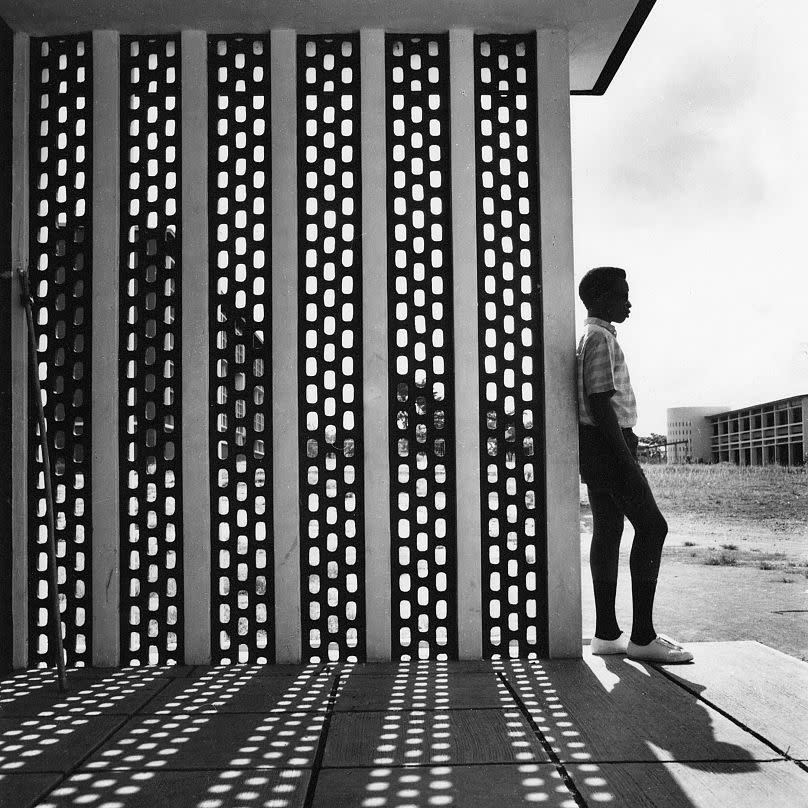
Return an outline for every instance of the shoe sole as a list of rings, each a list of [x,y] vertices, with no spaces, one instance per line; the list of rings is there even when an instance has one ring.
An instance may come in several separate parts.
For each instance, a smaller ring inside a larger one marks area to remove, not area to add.
[[[670,664],[685,664],[693,662],[693,657],[678,659],[664,659],[651,656],[647,657],[632,655],[627,653],[627,658],[635,661],[659,664],[667,665]]]

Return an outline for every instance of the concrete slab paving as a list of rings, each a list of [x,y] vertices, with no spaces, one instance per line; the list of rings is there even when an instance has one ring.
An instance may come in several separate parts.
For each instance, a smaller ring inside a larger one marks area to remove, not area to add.
[[[11,705],[24,698],[37,697],[45,698],[54,697],[58,694],[56,678],[51,671],[44,669],[34,669],[29,671],[20,671],[12,673],[0,679],[0,715],[5,714]]]
[[[178,678],[193,675],[194,665],[151,664],[147,665],[125,665],[118,667],[79,667],[67,669],[67,677],[69,686],[73,677],[84,678],[104,678],[116,673],[123,674],[141,672],[147,672],[167,678]],[[56,679],[55,669],[36,669],[49,671],[52,678]]]
[[[607,761],[771,760],[779,756],[771,748],[682,688],[672,689],[670,681],[654,669],[619,656],[594,657],[587,650],[583,659],[506,663],[507,677],[561,760],[570,762]]]
[[[515,765],[497,765],[353,768],[347,769],[323,769],[318,777],[312,808],[354,808],[365,805],[374,805],[386,808],[406,808],[448,805],[464,808],[486,808],[542,805],[546,808],[576,808],[576,804],[554,766],[547,762]]]
[[[14,774],[0,774],[0,808],[26,808],[35,804],[40,796],[47,793],[62,777],[61,772],[42,772],[44,773]]]
[[[753,643],[719,643],[698,648],[697,664],[660,670],[618,657],[573,660],[460,663],[393,663],[383,666],[330,665],[288,666],[275,670],[256,665],[200,666],[170,678],[159,667],[72,674],[70,694],[57,694],[50,670],[15,674],[0,681],[0,808],[59,808],[87,804],[133,807],[303,805],[311,783],[315,806],[504,806],[543,804],[561,808],[601,804],[631,808],[735,808],[779,806],[808,808],[808,770],[779,752],[778,744],[802,751],[804,710],[803,664]],[[337,693],[332,714],[327,710],[332,692]],[[555,766],[546,749],[563,761]]]
[[[72,808],[78,804],[117,806],[128,808],[184,808],[192,806],[226,806],[230,808],[256,808],[260,806],[281,806],[285,808],[302,808],[311,774],[307,769],[276,769],[250,770],[229,769],[225,770],[163,771],[145,771],[82,772],[67,779],[37,804],[37,808]]]
[[[61,715],[41,717],[0,718],[0,773],[68,771],[126,720],[123,716],[105,715],[85,717],[78,715]]]
[[[170,715],[137,715],[125,725],[99,749],[83,766],[88,770],[123,769],[204,769],[309,767],[313,764],[325,717],[322,713],[301,712],[293,713],[227,715],[223,714],[178,713]]]
[[[247,663],[229,664],[224,663],[215,665],[198,665],[193,668],[193,677],[200,677],[213,672],[236,671],[243,673],[248,672],[256,676],[272,677],[277,676],[284,677],[316,674],[327,669],[332,672],[339,666],[328,666],[324,663],[312,663],[307,665],[295,664],[255,664]]]
[[[733,644],[735,653],[728,653],[727,643],[714,642],[693,644],[695,656],[694,664],[679,668],[668,666],[662,672],[691,692],[730,714],[748,728],[764,737],[785,753],[796,759],[808,760],[808,664],[758,642],[746,641]]]
[[[534,762],[548,760],[539,742],[518,710],[475,710],[335,713],[330,726],[323,762],[324,767],[391,766],[410,764],[472,764]]]
[[[244,713],[293,712],[326,709],[335,676],[329,672],[301,671],[298,676],[261,676],[249,668],[236,667],[229,669],[209,669],[197,677],[174,680],[144,707],[143,712],[164,714],[197,712],[202,713]]]
[[[55,682],[36,679],[29,687],[21,680],[16,681],[12,687],[0,688],[0,717],[63,715],[126,715],[136,711],[175,679],[164,676],[157,668],[136,670],[118,671],[109,670],[104,676],[85,676],[80,673],[72,674],[69,680],[67,693],[59,693]]]
[[[329,669],[341,673],[348,673],[356,675],[397,675],[401,674],[416,675],[434,675],[451,671],[453,673],[489,673],[491,669],[489,660],[457,660],[447,661],[425,660],[404,660],[402,661],[353,663],[326,663]]]
[[[808,773],[789,761],[769,762],[711,762],[699,764],[671,763],[633,763],[574,765],[569,768],[569,773],[588,805],[609,805],[630,808],[808,808]]]
[[[397,674],[375,675],[344,675],[338,699],[335,706],[335,711],[384,710],[419,710],[514,707],[514,700],[490,669],[486,673],[450,672],[438,672],[433,675],[406,672]]]

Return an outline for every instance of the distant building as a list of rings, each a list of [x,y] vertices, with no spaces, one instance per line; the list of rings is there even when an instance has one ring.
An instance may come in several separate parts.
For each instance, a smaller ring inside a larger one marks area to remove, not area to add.
[[[708,416],[712,428],[711,457],[713,462],[729,462],[740,465],[772,465],[795,466],[805,464],[808,460],[804,438],[808,421],[808,394],[787,398]]]
[[[669,464],[678,463],[697,462],[712,463],[712,448],[713,426],[709,417],[726,412],[726,406],[715,406],[713,407],[677,407],[667,409],[667,446],[666,457]]]

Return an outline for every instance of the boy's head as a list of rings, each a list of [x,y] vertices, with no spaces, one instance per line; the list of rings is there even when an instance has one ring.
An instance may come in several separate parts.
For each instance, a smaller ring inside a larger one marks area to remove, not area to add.
[[[609,322],[624,322],[629,315],[631,307],[629,300],[629,290],[625,270],[615,267],[596,267],[587,272],[579,284],[579,296],[587,309],[589,316],[605,320]]]

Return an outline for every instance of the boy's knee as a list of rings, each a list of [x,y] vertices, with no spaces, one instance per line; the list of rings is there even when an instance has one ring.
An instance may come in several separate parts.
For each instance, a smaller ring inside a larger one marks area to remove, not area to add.
[[[653,533],[659,543],[663,543],[666,538],[668,533],[668,525],[664,517],[660,515],[653,529]]]

